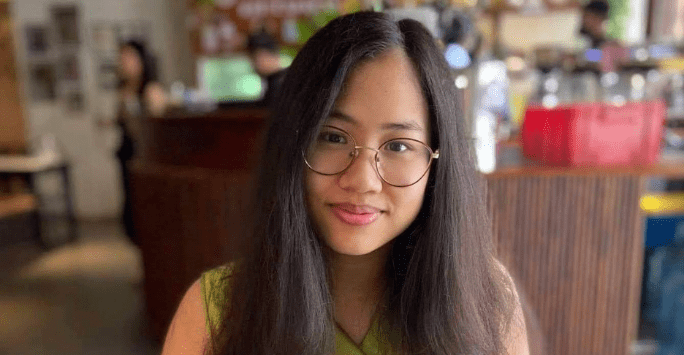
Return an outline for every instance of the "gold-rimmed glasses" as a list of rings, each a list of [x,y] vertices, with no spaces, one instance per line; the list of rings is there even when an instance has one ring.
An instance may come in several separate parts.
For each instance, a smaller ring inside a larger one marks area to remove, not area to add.
[[[433,160],[439,158],[439,151],[434,152],[429,146],[419,140],[408,138],[395,138],[382,143],[377,149],[358,145],[352,136],[342,129],[326,125],[321,130],[311,145],[304,153],[305,164],[313,171],[322,175],[337,175],[348,169],[359,155],[360,149],[368,149],[375,152],[374,161],[375,170],[380,178],[388,184],[397,187],[407,187],[415,184],[427,173]]]

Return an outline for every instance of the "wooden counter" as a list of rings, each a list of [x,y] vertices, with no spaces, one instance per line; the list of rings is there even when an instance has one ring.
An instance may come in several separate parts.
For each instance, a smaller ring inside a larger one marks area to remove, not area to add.
[[[153,118],[147,122],[142,156],[143,160],[171,166],[202,167],[212,169],[234,170],[239,169],[251,169],[255,166],[262,132],[268,111],[258,107],[245,106],[199,114],[195,114],[182,111],[171,112],[163,118]]]
[[[545,354],[599,355],[630,354],[630,345],[637,335],[642,274],[644,234],[644,220],[639,201],[644,191],[646,179],[651,176],[672,177],[684,177],[684,165],[670,161],[642,167],[546,167],[527,160],[502,162],[496,171],[486,175],[488,190],[488,206],[491,214],[495,241],[499,258],[511,270],[531,308],[538,318],[539,327],[546,344]]]
[[[240,254],[244,210],[259,152],[261,137],[267,114],[267,110],[251,107],[238,107],[204,114],[177,112],[160,119],[150,119],[145,126],[145,143],[140,157],[131,165],[134,221],[139,236],[144,268],[146,304],[153,334],[159,341],[163,340],[170,321],[184,293],[201,272],[225,263]]]

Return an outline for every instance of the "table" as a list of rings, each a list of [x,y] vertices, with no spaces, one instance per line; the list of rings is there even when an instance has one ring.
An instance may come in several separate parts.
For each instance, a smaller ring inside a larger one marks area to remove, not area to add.
[[[0,155],[0,178],[8,176],[20,176],[26,178],[29,185],[29,191],[36,197],[38,208],[42,205],[40,195],[37,191],[35,182],[38,175],[51,172],[58,172],[62,177],[66,210],[66,216],[69,230],[68,235],[68,241],[72,242],[76,240],[78,235],[78,230],[73,205],[73,201],[70,178],[70,167],[68,163],[53,151],[48,150],[32,156],[28,155]],[[39,211],[36,213],[38,226],[36,229],[36,237],[38,242],[45,248],[53,246],[44,236],[40,228],[41,222],[44,218]]]

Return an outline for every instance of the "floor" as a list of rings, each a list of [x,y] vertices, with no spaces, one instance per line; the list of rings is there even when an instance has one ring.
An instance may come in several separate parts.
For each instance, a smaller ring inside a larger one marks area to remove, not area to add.
[[[23,243],[0,249],[0,354],[159,354],[160,348],[147,333],[142,283],[142,269],[139,251],[126,238],[117,221],[80,223],[80,236],[78,242],[45,251],[33,243]]]

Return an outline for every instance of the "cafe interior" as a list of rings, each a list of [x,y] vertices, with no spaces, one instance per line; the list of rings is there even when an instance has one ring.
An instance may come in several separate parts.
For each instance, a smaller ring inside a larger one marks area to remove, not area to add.
[[[684,0],[44,0],[0,0],[0,354],[159,354],[169,323],[186,289],[205,271],[239,258],[244,247],[244,221],[270,107],[281,76],[308,38],[336,16],[363,10],[383,11],[396,19],[417,19],[431,32],[450,68],[477,167],[483,179],[496,256],[513,276],[522,300],[531,353],[555,355],[684,354]]]

